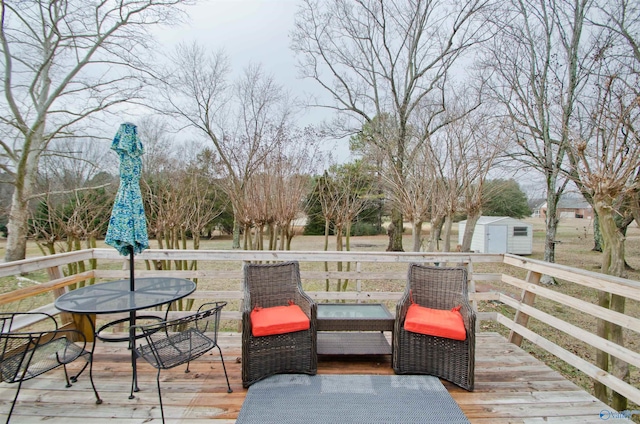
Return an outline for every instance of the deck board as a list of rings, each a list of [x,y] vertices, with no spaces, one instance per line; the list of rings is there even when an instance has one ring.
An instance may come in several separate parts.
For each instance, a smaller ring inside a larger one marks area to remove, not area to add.
[[[470,421],[477,424],[492,423],[600,423],[600,410],[611,410],[586,392],[496,333],[479,333],[477,337],[476,360],[476,390],[470,393],[447,382],[443,382]],[[100,405],[95,404],[88,378],[84,376],[71,388],[64,388],[64,377],[60,369],[24,383],[11,423],[59,422],[67,424],[97,424],[118,422],[123,424],[160,422],[160,413],[155,383],[156,370],[141,361],[138,366],[140,391],[132,401],[128,399],[130,384],[130,356],[124,344],[97,342],[94,369],[94,379],[104,403]],[[195,423],[207,421],[216,424],[234,423],[246,395],[246,389],[242,388],[239,358],[241,354],[239,334],[224,334],[219,338],[234,393],[228,394],[217,349],[191,364],[191,372],[187,374],[180,368],[161,372],[161,380],[167,423]],[[389,355],[363,358],[323,357],[319,363],[319,374],[393,374]],[[0,420],[4,421],[17,386],[0,383]],[[630,422],[626,420],[610,419],[606,422]]]

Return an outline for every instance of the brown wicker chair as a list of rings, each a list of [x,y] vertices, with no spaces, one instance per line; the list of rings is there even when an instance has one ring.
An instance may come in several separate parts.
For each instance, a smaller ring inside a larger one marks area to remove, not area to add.
[[[317,305],[302,289],[298,262],[293,261],[274,264],[245,264],[244,269],[244,298],[242,312],[243,321],[242,344],[242,381],[245,388],[258,381],[272,375],[288,373],[299,373],[315,375],[317,371],[316,327]],[[250,313],[257,306],[264,308],[288,305],[290,301],[299,306],[310,319],[310,329],[282,334],[257,337],[252,336]]]
[[[468,302],[467,273],[465,267],[436,267],[410,263],[405,293],[397,305],[393,341],[392,367],[397,374],[425,374],[437,376],[453,383],[471,392],[474,387],[475,343],[475,331],[476,315]],[[461,341],[409,332],[404,329],[404,321],[411,302],[410,295],[415,303],[428,308],[448,310],[459,305],[466,331],[466,340]]]

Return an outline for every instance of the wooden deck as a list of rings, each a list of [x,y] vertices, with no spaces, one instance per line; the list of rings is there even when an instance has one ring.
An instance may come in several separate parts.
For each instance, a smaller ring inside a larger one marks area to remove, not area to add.
[[[537,423],[548,422],[571,423],[601,423],[600,412],[609,408],[562,376],[495,333],[480,333],[477,337],[476,360],[476,391],[470,393],[444,382],[453,397],[472,423]],[[96,405],[87,376],[81,376],[80,381],[71,388],[64,388],[62,369],[54,371],[27,382],[23,386],[11,423],[45,422],[70,424],[133,423],[161,422],[155,382],[156,371],[145,363],[139,362],[140,390],[134,400],[129,400],[130,376],[129,352],[123,344],[98,342],[94,365],[94,381],[103,400],[102,405]],[[224,334],[219,337],[234,392],[228,395],[217,350],[193,363],[189,375],[176,368],[162,373],[161,380],[167,423],[184,423],[213,422],[218,424],[234,423],[247,392],[241,385],[239,334]],[[319,374],[393,374],[388,356],[337,361],[332,358],[320,360],[318,370]],[[0,388],[0,419],[4,422],[17,386],[1,383]],[[605,422],[631,422],[623,419],[610,419]]]

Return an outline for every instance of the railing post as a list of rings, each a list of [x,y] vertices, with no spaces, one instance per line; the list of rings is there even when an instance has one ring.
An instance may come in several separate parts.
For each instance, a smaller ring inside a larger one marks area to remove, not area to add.
[[[54,266],[56,267],[51,267],[47,268],[48,277],[50,281],[53,280],[58,279],[63,277],[63,273],[61,271],[59,266]],[[60,313],[61,320],[63,325],[68,323],[72,321],[72,314],[65,312]],[[66,288],[58,288],[53,290],[54,298],[57,298],[66,292]]]
[[[532,306],[536,297],[535,293],[530,292],[526,290],[523,290],[520,302],[525,305]],[[514,323],[527,327],[529,316],[517,309],[514,319]],[[542,274],[533,271],[529,271],[526,279],[527,283],[534,284],[539,284]],[[520,347],[523,340],[523,336],[511,330],[509,338],[509,342],[514,344]]]
[[[467,265],[468,277],[468,294],[476,294],[476,285],[474,277],[474,273],[473,264],[470,258],[469,259],[466,265]],[[474,298],[470,302],[473,309],[476,314],[478,313],[478,301]],[[480,319],[476,319],[475,329],[476,333],[480,331]]]
[[[362,290],[361,283],[360,277],[356,278],[356,291],[358,294],[358,299],[356,303],[361,303],[362,301],[360,297]],[[361,272],[361,262],[359,261],[357,262],[356,263],[356,271],[358,276]]]
[[[68,313],[69,312],[61,312],[60,314],[61,324],[64,326],[72,323],[75,329],[83,333],[85,336],[87,342],[94,342],[94,337],[93,324],[87,320],[93,319],[95,324],[95,315],[85,317],[84,315]],[[50,280],[53,280],[63,278],[63,274],[58,266],[46,268]],[[68,288],[58,288],[53,290],[54,299],[67,292]]]

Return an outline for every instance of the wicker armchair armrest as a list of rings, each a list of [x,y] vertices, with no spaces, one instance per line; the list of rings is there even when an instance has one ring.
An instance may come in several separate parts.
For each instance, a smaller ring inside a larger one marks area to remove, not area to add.
[[[310,319],[316,315],[311,312],[315,309],[316,303],[312,298],[302,291],[298,290],[295,294],[295,298],[293,299],[294,303],[300,307]]]
[[[405,291],[405,292],[396,305],[396,322],[403,323],[408,310],[411,304],[409,291]]]
[[[465,324],[465,328],[469,331],[475,328],[476,319],[477,319],[476,313],[471,306],[468,301],[461,301],[461,307],[460,312],[462,316],[464,324]]]

